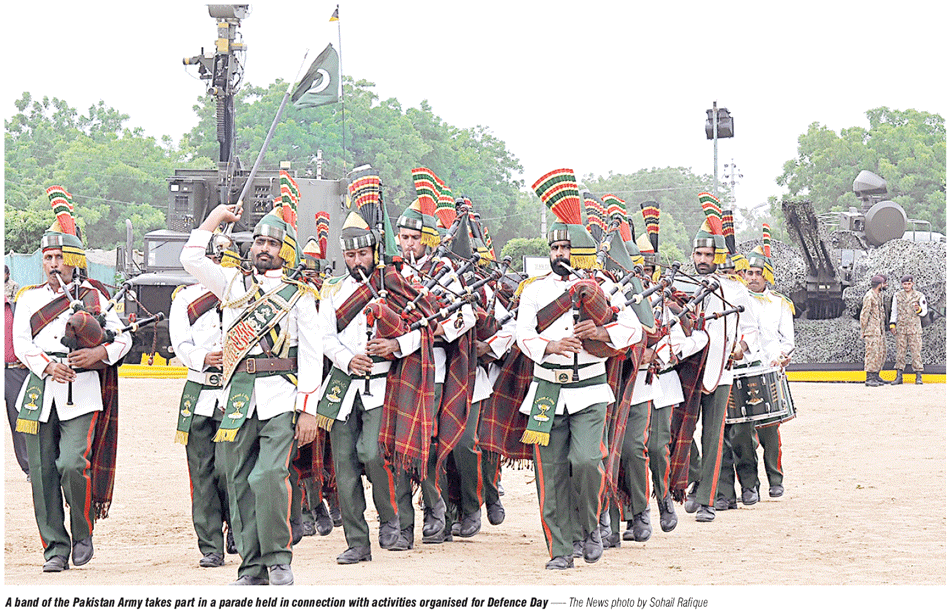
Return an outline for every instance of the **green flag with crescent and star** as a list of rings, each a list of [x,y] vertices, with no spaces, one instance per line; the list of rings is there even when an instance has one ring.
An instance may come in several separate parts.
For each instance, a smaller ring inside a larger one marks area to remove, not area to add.
[[[296,109],[311,108],[340,101],[339,92],[340,77],[339,68],[339,57],[332,44],[328,44],[314,61],[293,92],[291,99]]]

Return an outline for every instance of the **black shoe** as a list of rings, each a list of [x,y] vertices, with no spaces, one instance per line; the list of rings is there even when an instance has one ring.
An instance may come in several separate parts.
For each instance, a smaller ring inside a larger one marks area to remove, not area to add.
[[[209,567],[207,568],[219,567],[224,564],[224,555],[216,552],[211,553],[207,554],[199,560],[199,567]]]
[[[587,538],[583,541],[583,555],[585,562],[592,564],[598,562],[603,553],[603,544],[599,527],[588,534]]]
[[[633,540],[639,542],[644,542],[648,541],[652,534],[652,528],[650,519],[649,510],[647,510],[635,515],[632,520],[633,528],[632,526]]]
[[[445,525],[443,532],[442,542],[453,542],[453,538],[452,529],[450,525]]]
[[[424,511],[423,538],[423,543],[432,544],[437,544],[444,541],[445,519],[445,514],[446,508],[444,500],[440,499],[434,507],[426,507]]]
[[[609,510],[605,507],[601,513],[598,521],[598,525],[601,538],[602,541],[611,534],[611,520]]]
[[[731,499],[727,500],[724,496],[718,494],[715,503],[715,510],[722,511],[732,509],[737,509],[737,499]]]
[[[481,528],[481,510],[480,508],[473,513],[463,516],[461,520],[459,536],[463,538],[470,538],[479,533]]]
[[[621,536],[619,532],[613,532],[603,539],[603,545],[605,549],[613,548],[617,548],[621,547]]]
[[[784,493],[784,489],[783,485],[774,485],[769,487],[769,497],[776,498],[781,497]]]
[[[365,561],[371,561],[372,559],[370,547],[366,546],[350,547],[337,557],[336,560],[338,564],[353,564]]]
[[[301,521],[298,517],[297,519],[291,519],[290,524],[291,528],[292,540],[292,545],[296,545],[302,540],[303,536],[303,530]]]
[[[922,372],[916,372],[916,376],[915,383],[917,385],[923,385]]]
[[[872,372],[866,372],[866,379],[865,386],[869,386],[874,387],[881,386],[883,383],[877,377],[876,373]]]
[[[79,541],[73,541],[72,546],[72,556],[73,564],[78,567],[88,563],[92,558],[94,554],[94,549],[92,540],[92,536],[91,536]]]
[[[314,524],[317,533],[321,536],[328,536],[332,531],[334,524],[328,511],[325,503],[322,500],[319,505],[312,511],[315,519]]]
[[[583,549],[583,541],[573,541],[573,547],[572,558],[579,558],[583,557],[584,550]]]
[[[237,554],[237,550],[233,532],[229,524],[226,534],[226,552],[229,554]]]
[[[379,533],[379,544],[382,549],[389,549],[396,544],[400,535],[398,519],[395,518],[387,522],[380,524]]]
[[[627,520],[627,526],[625,530],[622,535],[622,539],[625,541],[634,541],[634,529],[633,520]]]
[[[264,578],[248,575],[241,575],[236,581],[228,584],[232,586],[247,585],[269,585],[269,580]]]
[[[505,510],[500,501],[488,504],[486,506],[488,520],[491,525],[501,525],[505,519]]]
[[[564,570],[574,568],[574,566],[572,558],[565,556],[559,556],[549,560],[545,567],[548,570]]]
[[[316,531],[314,523],[308,520],[307,521],[303,521],[301,525],[302,529],[302,533],[304,537],[316,535]]]
[[[405,551],[413,549],[414,531],[413,526],[400,530],[400,534],[395,544],[388,549],[391,551]]]
[[[294,579],[290,564],[277,564],[268,567],[270,585],[294,585]]]
[[[663,500],[658,500],[658,504],[660,515],[660,527],[663,532],[669,532],[676,528],[678,520],[673,504],[672,496],[668,494]]]
[[[342,518],[342,514],[338,504],[331,503],[328,508],[329,515],[334,527],[342,527],[343,523]]]
[[[505,491],[501,483],[499,482],[497,486],[497,490],[499,497],[503,497],[505,495]]]
[[[903,370],[896,370],[896,375],[895,379],[889,384],[893,385],[902,385],[903,383]]]
[[[751,506],[759,502],[759,494],[757,488],[742,488],[742,500],[743,504],[747,506]]]
[[[694,482],[692,489],[688,492],[686,496],[686,500],[684,506],[685,511],[690,514],[694,513],[698,511],[700,506],[696,500],[696,494],[698,490],[698,485]]]
[[[715,512],[711,506],[705,505],[700,505],[700,507],[696,514],[696,521],[701,522],[712,522],[715,518]]]
[[[453,536],[461,536],[461,521],[456,521],[451,524],[451,532]]]
[[[61,572],[69,569],[68,558],[62,555],[54,555],[44,563],[42,570],[44,573]]]

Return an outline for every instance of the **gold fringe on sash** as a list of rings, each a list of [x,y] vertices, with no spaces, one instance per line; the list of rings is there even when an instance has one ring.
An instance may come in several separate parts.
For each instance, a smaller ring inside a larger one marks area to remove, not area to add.
[[[316,417],[316,421],[317,427],[325,430],[330,431],[335,420],[335,419],[318,414]]]
[[[550,439],[550,434],[527,429],[523,435],[520,441],[525,444],[534,445],[532,444],[537,444],[541,446],[548,446]]]
[[[189,432],[180,431],[176,430],[176,434],[174,440],[175,444],[180,444],[187,445],[188,442]]]
[[[219,428],[214,437],[212,442],[234,442],[239,429],[221,429]]]
[[[38,428],[39,422],[35,420],[23,419],[17,418],[16,429],[17,432],[26,433],[34,435],[38,434]]]

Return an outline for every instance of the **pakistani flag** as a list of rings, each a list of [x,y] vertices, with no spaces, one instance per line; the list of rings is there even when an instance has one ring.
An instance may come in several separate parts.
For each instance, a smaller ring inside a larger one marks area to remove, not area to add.
[[[339,57],[331,43],[327,46],[314,61],[294,91],[291,98],[295,108],[302,109],[315,107],[339,101],[339,86],[340,82],[339,67]]]

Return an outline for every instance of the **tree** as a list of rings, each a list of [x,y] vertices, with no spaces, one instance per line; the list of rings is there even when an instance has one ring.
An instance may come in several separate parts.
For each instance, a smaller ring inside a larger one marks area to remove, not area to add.
[[[531,238],[532,239],[520,238],[514,238],[508,241],[501,253],[502,257],[511,256],[513,268],[520,269],[524,256],[545,257],[549,256],[550,252],[546,239],[541,237]]]
[[[111,248],[125,240],[125,218],[131,219],[139,243],[144,233],[164,226],[168,197],[166,178],[186,161],[167,136],[160,141],[145,136],[141,128],[126,128],[127,116],[99,102],[82,115],[62,100],[46,97],[35,101],[27,92],[15,103],[19,112],[5,123],[5,184],[6,246],[31,253],[39,245],[39,237],[52,221],[51,209],[44,190],[51,185],[61,185],[73,195],[76,206],[75,214],[88,248]],[[189,155],[193,165],[211,166],[210,159]]]
[[[597,197],[610,192],[625,201],[628,212],[633,217],[635,238],[646,231],[639,204],[650,200],[659,203],[661,212],[660,233],[660,254],[665,259],[683,261],[692,251],[692,240],[705,218],[699,203],[698,194],[705,191],[712,192],[713,180],[709,175],[697,176],[687,168],[679,167],[653,168],[627,174],[616,174],[612,172],[606,177],[586,176],[582,182]],[[728,191],[721,196],[723,202],[727,202],[728,196]]]
[[[855,127],[845,128],[838,134],[815,121],[798,140],[798,158],[785,162],[782,175],[775,180],[789,192],[783,198],[808,198],[817,212],[845,211],[850,207],[860,207],[861,203],[851,189],[854,179],[861,170],[872,171],[887,181],[888,198],[900,204],[910,218],[928,220],[936,231],[946,233],[946,136],[944,120],[940,115],[912,110],[903,111],[881,107],[866,111],[869,128]],[[776,199],[772,208],[774,213],[778,203]]]
[[[287,108],[277,127],[262,163],[272,167],[289,160],[296,169],[312,168],[318,149],[322,152],[323,176],[339,178],[358,165],[366,163],[378,171],[384,183],[388,214],[395,219],[416,197],[410,169],[420,166],[428,166],[452,189],[455,196],[468,195],[491,233],[497,249],[510,238],[532,230],[521,210],[521,181],[514,178],[523,169],[517,159],[488,127],[460,128],[449,125],[436,115],[426,100],[417,108],[403,109],[397,99],[379,100],[371,82],[344,77],[346,152],[342,144],[344,116],[339,104],[306,109]],[[256,159],[287,85],[278,81],[265,88],[244,86],[235,99],[235,151],[248,168]],[[217,156],[216,128],[213,99],[203,96],[195,108],[201,121],[183,139],[181,148],[202,156]]]

